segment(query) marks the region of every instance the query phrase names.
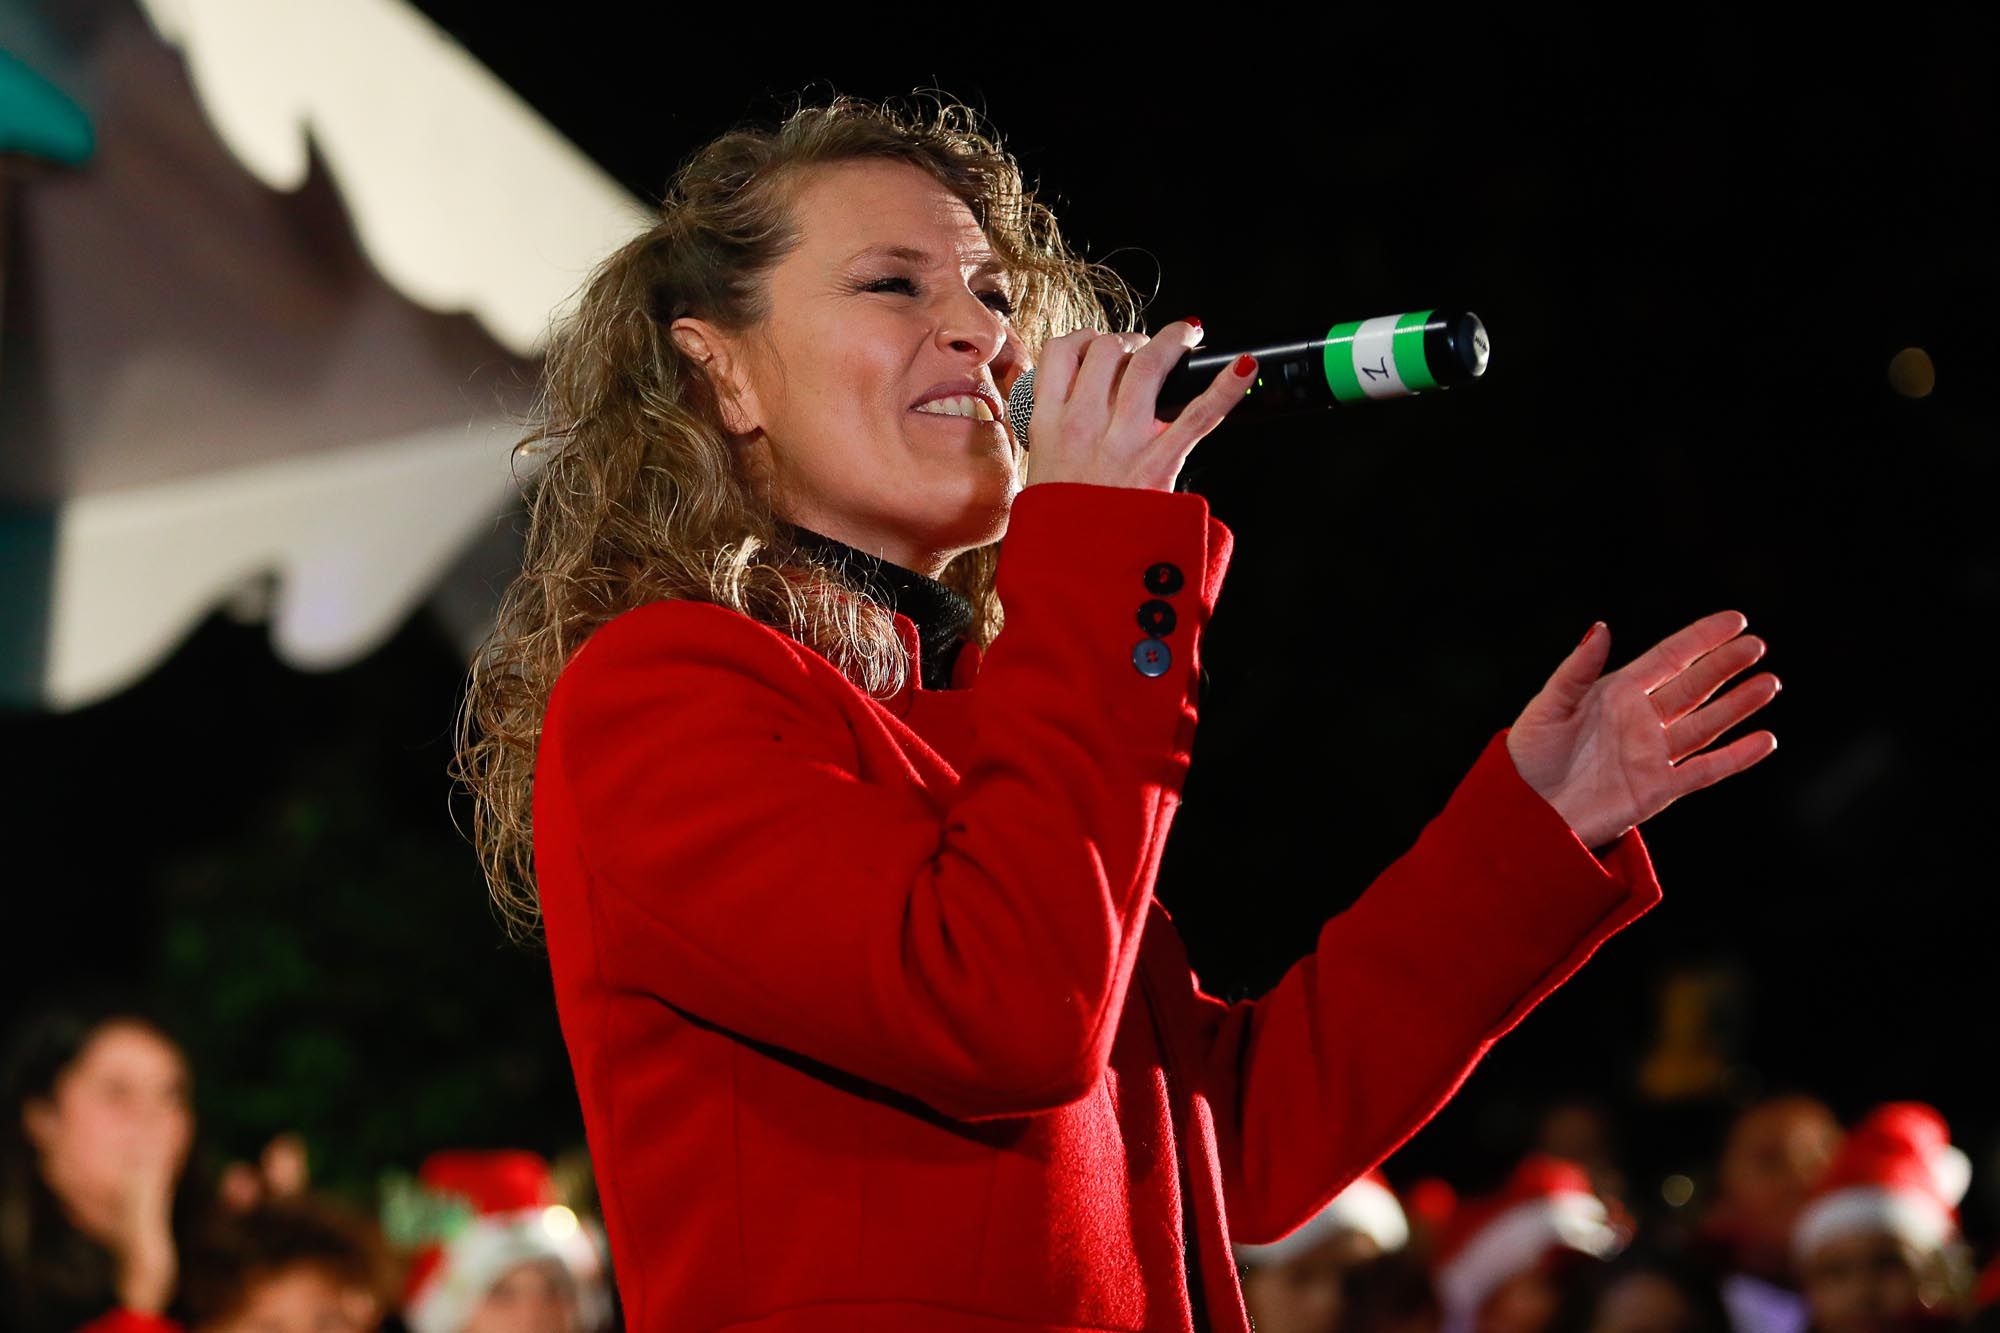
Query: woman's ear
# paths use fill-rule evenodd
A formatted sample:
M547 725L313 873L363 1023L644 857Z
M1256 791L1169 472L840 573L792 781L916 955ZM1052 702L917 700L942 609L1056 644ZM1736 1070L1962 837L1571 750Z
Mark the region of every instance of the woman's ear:
M683 317L672 322L669 333L679 351L700 365L714 388L726 430L734 436L754 433L760 425L754 390L750 385L743 360L736 343L707 322L691 317Z

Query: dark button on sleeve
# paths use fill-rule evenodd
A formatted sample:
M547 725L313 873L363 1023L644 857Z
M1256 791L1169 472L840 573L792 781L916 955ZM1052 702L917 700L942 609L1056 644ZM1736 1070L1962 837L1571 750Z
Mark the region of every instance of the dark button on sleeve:
M1159 677L1169 670L1172 660L1171 650L1165 643L1155 638L1148 638L1139 642L1134 648L1132 658L1136 669L1142 674L1149 677Z
M1170 596L1181 590L1185 583L1184 575L1178 566L1170 562L1160 562L1151 566L1145 571L1144 582L1147 590L1159 596Z
M1139 607L1137 619L1139 627L1151 637L1164 637L1173 631L1177 623L1177 615L1172 605L1163 600L1153 599L1145 602Z

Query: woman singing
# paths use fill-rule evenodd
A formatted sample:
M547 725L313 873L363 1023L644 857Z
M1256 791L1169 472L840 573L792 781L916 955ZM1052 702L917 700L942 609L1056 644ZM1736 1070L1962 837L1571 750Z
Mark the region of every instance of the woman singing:
M1765 674L1709 699L1764 651L1733 611L1707 617L1607 676L1608 634L1597 625L1510 728L1492 738L1441 814L1266 997L1231 1006L1201 992L1152 885L1189 758L1202 636L1232 542L1200 497L1173 489L1184 458L1240 398L1253 366L1231 366L1170 425L1151 413L1164 374L1200 336L1193 319L1137 335L1115 281L1072 255L1010 158L958 107L925 118L842 99L709 144L676 175L654 226L605 261L549 353L527 555L469 697L463 770L479 797L478 839L498 900L522 929L544 931L629 1324L638 1330L1245 1330L1230 1243L1276 1241L1425 1123L1497 1037L1660 895L1635 826L1681 795L1749 766L1776 744L1767 732L1706 748L1777 692ZM1013 378L1037 363L1033 453L998 419Z

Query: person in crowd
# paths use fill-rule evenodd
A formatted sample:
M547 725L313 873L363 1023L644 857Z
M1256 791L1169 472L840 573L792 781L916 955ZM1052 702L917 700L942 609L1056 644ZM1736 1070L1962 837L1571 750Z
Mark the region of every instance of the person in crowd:
M1805 1294L1812 1333L1926 1333L1956 1326L1967 1312L1972 1284L1970 1266L1958 1225L1957 1206L1970 1184L1970 1162L1950 1140L1944 1119L1933 1107L1915 1101L1880 1105L1854 1127L1793 1226L1793 1255Z
M1295 1232L1269 1245L1238 1245L1234 1251L1243 1271L1243 1292L1248 1313L1258 1333L1332 1333L1340 1323L1344 1274L1351 1268L1404 1248L1409 1240L1409 1224L1399 1201L1379 1172L1371 1171L1350 1185Z
M1720 1290L1736 1333L1803 1333L1809 1315L1792 1264L1792 1237L1798 1215L1838 1150L1844 1133L1832 1111L1819 1099L1795 1091L1764 1097L1742 1110L1729 1126L1715 1172L1715 1198L1699 1225L1693 1248L1719 1274Z
M1456 1187L1442 1176L1431 1175L1417 1178L1399 1193L1411 1231L1411 1250L1428 1258L1436 1253L1444 1234L1465 1203Z
M1526 1151L1560 1158L1583 1167L1590 1179L1593 1191L1605 1205L1615 1224L1628 1224L1626 1173L1621 1161L1619 1128L1605 1102L1587 1095L1574 1094L1549 1102L1537 1120L1534 1139Z
M1980 1271L1976 1278L1972 1302L1973 1312L1966 1325L1969 1333L2000 1333L2000 1254L1995 1254Z
M1730 1318L1710 1271L1696 1259L1636 1244L1597 1269L1583 1271L1564 1295L1547 1333L1733 1333Z
M1545 1333L1561 1305L1567 1284L1621 1250L1630 1237L1614 1225L1603 1201L1593 1192L1587 1172L1580 1165L1544 1154L1531 1154L1520 1162L1499 1192L1462 1206L1445 1228L1435 1259L1435 1281L1442 1309L1444 1333Z
M181 1048L156 1020L130 1006L92 1002L46 1009L25 1021L11 1041L4 1078L6 1123L0 1130L0 1269L4 1269L4 1327L18 1333L72 1333L87 1326L95 1330L171 1329L168 1313L179 1281L182 1241L207 1204L196 1196L186 1171L195 1131L189 1069Z
M419 1184L432 1195L458 1202L461 1209L444 1234L415 1258L402 1304L403 1321L411 1333L590 1333L604 1325L609 1294L599 1246L590 1226L559 1201L547 1161L530 1151L454 1151L433 1154L419 1171Z
M1417 840L1267 996L1231 1005L1200 990L1153 882L1190 759L1203 639L1234 541L1200 496L1177 489L1186 457L1255 384L1254 357L1225 364L1170 423L1154 413L1164 377L1202 337L1194 318L1143 335L1112 281L1074 255L1008 155L963 107L915 115L842 98L718 138L687 160L650 225L599 265L545 358L543 408L519 453L534 472L524 561L469 685L460 758L495 899L524 932L541 931L633 1324L870 1323L885 1328L1246 1326L1230 1242L1275 1242L1424 1124L1489 1046L1609 938L1660 900L1637 827L1677 798L1743 770L1775 748L1769 731L1721 740L1777 694L1768 672L1722 689L1765 651L1736 611L1711 614L1609 673L1610 632L1594 624ZM1033 440L1009 430L1004 404L1033 362Z
M1426 1256L1413 1245L1388 1252L1348 1268L1343 1274L1338 1333L1441 1333L1443 1314Z
M296 1197L258 1201L242 1211L225 1211L199 1233L187 1253L180 1308L192 1333L375 1333L389 1307L393 1277L388 1255L372 1224L327 1200Z

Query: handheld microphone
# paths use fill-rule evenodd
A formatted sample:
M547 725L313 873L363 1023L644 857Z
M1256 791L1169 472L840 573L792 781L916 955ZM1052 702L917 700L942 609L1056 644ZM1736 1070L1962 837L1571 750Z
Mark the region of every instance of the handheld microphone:
M1362 400L1394 398L1471 383L1485 373L1490 355L1489 337L1478 316L1468 311L1436 309L1335 324L1323 338L1218 352L1195 347L1167 375L1156 401L1155 418L1169 422L1212 381L1221 368L1246 353L1258 362L1256 377L1245 393L1249 401L1231 411L1231 416L1282 416ZM1015 437L1025 447L1029 442L1035 372L1031 368L1017 377L1010 390L1006 413Z

